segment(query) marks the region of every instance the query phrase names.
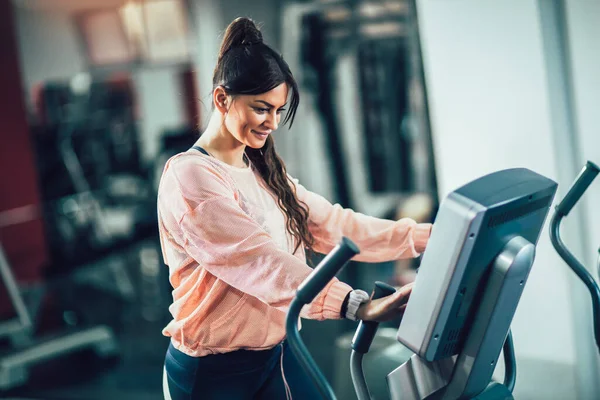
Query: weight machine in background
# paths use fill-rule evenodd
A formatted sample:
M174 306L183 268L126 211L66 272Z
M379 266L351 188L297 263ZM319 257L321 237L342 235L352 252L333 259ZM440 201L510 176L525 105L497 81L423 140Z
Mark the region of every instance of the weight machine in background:
M302 101L297 120L290 133L277 138L277 144L288 164L288 170L307 187L344 206L369 215L392 219L410 217L425 222L434 218L437 207L437 189L426 94L414 6L413 1L352 1L294 3L284 6L282 22L282 51L300 85ZM353 396L343 387L350 387L348 363L339 358L347 357L353 324L344 322L328 330L326 335L321 324L318 337L312 337L310 321L306 321L303 335L322 369L344 396ZM396 284L411 277L398 277L400 271L410 271L418 265L418 260L409 260L397 264L363 265L355 262L340 273L340 278L355 287L368 288L374 279ZM378 364L366 366L371 372L385 368L406 356L407 352L394 346L393 335L386 337L394 321L381 328L372 352L386 352L377 355ZM336 342L335 354L328 348L320 348L322 342ZM312 155L310 162L306 162L307 153Z

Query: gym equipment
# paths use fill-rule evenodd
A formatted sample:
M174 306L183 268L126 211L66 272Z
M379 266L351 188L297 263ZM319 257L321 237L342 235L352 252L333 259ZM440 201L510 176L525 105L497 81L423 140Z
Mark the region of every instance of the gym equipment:
M557 189L556 182L527 169L517 168L495 172L471 182L449 194L442 203L397 335L397 340L415 353L409 360L387 375L387 381L391 400L511 399L516 377L516 365L510 332L510 325L535 257L535 247ZM303 305L309 303L327 283L359 250L349 239L345 238L315 269L300 287L288 313L286 326L291 349L316 383L324 399L334 399L335 395L303 344L297 330L299 312ZM361 368L362 354L366 354L377 327L375 323L360 323L354 338L351 364L353 383L359 400L371 398ZM503 347L506 371L504 384L490 381ZM374 297L390 293L391 289L377 283Z
M0 315L0 339L7 338L10 345L9 349L0 353L0 391L8 390L26 383L29 377L29 368L44 361L87 348L93 348L97 355L103 358L114 357L118 352L117 341L112 330L104 324L65 331L44 337L33 337L33 325L31 316L27 308L14 277L11 268L0 242L0 301L6 301L10 307L9 311ZM17 223L26 222L26 220L22 220Z
M555 249L567 264L583 282L590 292L593 307L594 329L596 344L600 352L600 289L597 282L583 265L569 250L565 245L560 236L560 225L564 217L566 217L588 188L596 177L600 172L600 168L590 161L588 161L563 199L557 206L551 221L550 238ZM600 275L600 247L597 269Z
M25 383L28 379L28 369L34 365L50 359L87 348L93 348L98 356L105 358L115 356L118 351L116 340L112 331L109 327L102 325L94 326L62 333L57 335L34 339L30 337L32 323L3 251L0 246L0 283L7 291L15 312L4 321L0 321L0 337L8 336L12 343L11 350L0 354L0 390L7 390Z

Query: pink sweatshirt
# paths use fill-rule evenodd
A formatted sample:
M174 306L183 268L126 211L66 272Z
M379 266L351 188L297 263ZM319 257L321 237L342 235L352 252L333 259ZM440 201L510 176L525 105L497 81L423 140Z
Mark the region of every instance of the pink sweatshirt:
M194 150L173 156L166 164L160 183L158 197L158 213L161 243L164 260L169 267L170 281L173 287L173 302L169 309L174 319L162 330L177 349L191 356L200 356L243 349L259 350L272 348L284 339L286 312L298 286L311 272L302 247L293 255L294 242L286 230L284 215L258 173L251 168L234 167ZM309 228L315 239L315 251L329 253L345 235L356 243L362 252L354 260L369 262L379 262L417 256L426 247L431 224L418 224L410 219L392 221L374 218L332 204L322 197L307 190L292 178L298 198L309 207ZM312 303L303 308L301 317L311 319L339 319L343 300L352 287L334 278Z

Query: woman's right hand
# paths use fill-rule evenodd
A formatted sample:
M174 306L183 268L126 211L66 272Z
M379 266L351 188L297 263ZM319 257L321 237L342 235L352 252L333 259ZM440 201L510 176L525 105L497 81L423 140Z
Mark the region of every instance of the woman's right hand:
M359 320L369 321L384 322L395 319L402 316L410 296L414 283L410 283L397 290L394 294L367 302L362 304L358 309L356 315Z

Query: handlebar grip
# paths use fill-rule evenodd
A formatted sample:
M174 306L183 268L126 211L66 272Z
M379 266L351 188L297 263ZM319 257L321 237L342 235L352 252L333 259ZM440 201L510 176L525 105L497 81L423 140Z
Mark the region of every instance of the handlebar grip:
M350 239L343 237L341 241L317 266L298 288L296 296L303 304L311 303L318 294L327 284L345 265L351 258L360 253L359 249Z
M361 321L352 340L352 349L357 352L365 355L369 350L378 328L379 323L374 321ZM396 292L395 288L385 283L377 281L373 292L372 299L376 299L391 295Z
M383 282L377 281L376 280L373 294L372 299L377 299L388 296L395 293L396 289L390 285L387 284Z
M556 212L564 216L568 215L571 210L575 205L599 173L600 172L600 168L593 163L588 161L563 199L556 208Z

